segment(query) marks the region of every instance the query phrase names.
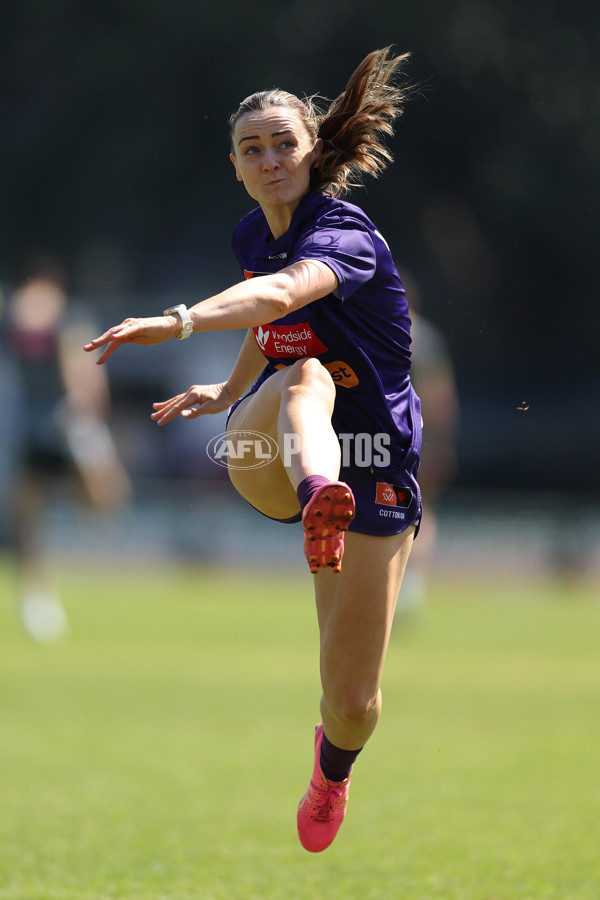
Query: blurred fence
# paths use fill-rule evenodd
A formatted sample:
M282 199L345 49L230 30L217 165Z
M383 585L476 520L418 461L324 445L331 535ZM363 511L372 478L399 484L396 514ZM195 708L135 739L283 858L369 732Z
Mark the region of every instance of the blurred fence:
M184 481L179 479L138 483L136 503L117 515L101 516L82 509L69 499L58 497L46 514L45 529L49 550L62 560L110 560L122 564L155 564L180 562L237 567L254 567L272 570L284 566L300 572L306 570L302 554L300 526L275 523L260 515L237 496L230 484L211 481ZM437 539L429 567L433 573L505 576L551 574L600 578L600 511L593 505L568 495L465 491L449 491L439 506L437 517Z
M238 332L208 333L183 343L172 341L154 348L128 347L113 356L107 366L113 393L112 429L121 455L135 483L135 503L117 516L100 517L57 495L45 516L46 537L51 550L61 556L153 561L169 559L275 567L282 564L304 568L298 526L279 526L256 513L235 494L225 473L209 460L205 449L210 438L224 430L226 414L198 419L193 424L178 420L161 429L150 420L151 403L186 389L190 384L223 381L228 375L243 338ZM547 394L525 411L517 409L510 388L495 396L468 382L460 385L461 418L458 439L459 474L439 504L437 541L430 567L439 572L502 573L556 571L600 575L600 513L597 458L600 445L599 417L592 415L600 387L596 382L579 396ZM0 548L6 535L6 493L12 477L14 423L19 415L19 403L6 362L0 357L0 391L6 422L0 431ZM164 308L166 299L132 298L126 309L104 308L102 327L122 313L141 314ZM578 428L557 427L557 415L564 419L566 409ZM193 298L170 296L169 302L193 302ZM579 424L585 423L587 439L583 441Z

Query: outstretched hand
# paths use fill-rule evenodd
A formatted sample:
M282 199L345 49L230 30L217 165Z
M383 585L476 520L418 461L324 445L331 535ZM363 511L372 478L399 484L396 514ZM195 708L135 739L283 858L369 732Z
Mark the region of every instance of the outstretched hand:
M225 382L211 385L193 385L185 392L165 401L154 403L153 407L155 411L151 414L151 418L159 425L164 425L171 421L179 415L186 419L193 419L204 414L215 414L223 411L230 407L234 401L229 392Z
M97 360L97 364L102 364L124 343L134 343L144 345L153 345L172 338L179 332L181 327L176 316L171 315L147 318L127 318L120 324L109 329L103 334L85 345L83 349L88 353L106 344L108 344Z

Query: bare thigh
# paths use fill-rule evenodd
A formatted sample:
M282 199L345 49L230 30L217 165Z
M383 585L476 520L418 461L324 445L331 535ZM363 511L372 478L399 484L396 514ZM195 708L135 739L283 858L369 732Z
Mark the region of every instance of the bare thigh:
M255 468L257 462L252 453L248 453L243 460L237 461L235 467L229 466L229 475L232 483L240 495L262 513L276 519L288 519L299 513L300 507L295 490L292 486L282 460L281 453L267 465ZM229 420L227 428L228 434L238 431L254 431L267 435L276 445L278 438L278 420L285 369L270 376L256 392L242 401L234 411Z

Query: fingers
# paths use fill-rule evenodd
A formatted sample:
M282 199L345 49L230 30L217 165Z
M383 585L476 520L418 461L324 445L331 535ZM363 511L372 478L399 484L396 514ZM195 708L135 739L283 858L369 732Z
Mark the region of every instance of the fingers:
M119 325L111 327L103 334L84 345L83 349L87 352L91 352L107 344L107 346L96 362L99 365L103 364L123 343L129 341L140 331L140 324L138 320L126 320Z
M154 412L150 416L158 425L166 424L178 416L187 419L192 419L207 413L217 413L222 411L232 404L228 393L224 389L224 384L214 385L192 385L187 392L177 395L169 400L153 403Z
M201 413L201 403L196 392L191 389L184 393L165 401L153 403L153 408L155 411L151 414L151 418L159 425L164 425L171 421L179 415L185 418L194 418Z
M183 407L180 409L178 401L182 395L163 402L153 403L154 412L150 416L158 425L162 425L166 424L178 415Z
M96 361L97 366L103 364L115 351L121 345L122 341L116 341L110 340L105 349ZM106 342L106 339L99 338L85 345L83 349L87 352L93 351Z
M198 403L194 405L185 409L181 413L182 418L196 418L204 411L205 403L202 404Z
M133 324L130 320L126 320L119 325L113 326L98 337L84 345L84 350L89 352L114 339L123 338L125 333L136 327L137 323Z
M109 330L99 337L96 338L85 344L83 349L87 352L93 351L104 344L112 337L113 329L109 329Z
M106 343L111 341L112 336L111 332L106 332L105 334L85 344L83 348L88 353L97 349ZM109 343L105 350L96 361L98 365L102 364L114 351L119 345L117 344L111 348L110 343Z
M111 340L96 361L96 365L101 365L120 347L123 342L115 340Z
M159 343L168 338L172 329L169 323L165 317L155 317L148 319L128 318L120 324L109 329L104 334L84 345L84 350L90 352L106 344L108 345L98 359L96 364L103 364L123 343L133 343L149 345Z

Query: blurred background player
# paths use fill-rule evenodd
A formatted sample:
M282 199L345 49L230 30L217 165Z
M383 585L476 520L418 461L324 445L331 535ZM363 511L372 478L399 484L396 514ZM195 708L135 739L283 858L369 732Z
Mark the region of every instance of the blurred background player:
M424 425L419 472L419 482L422 496L423 516L418 540L414 544L409 558L396 608L396 616L415 610L427 597L426 576L431 570L435 553L437 533L437 508L440 497L452 482L457 468L456 441L459 413L459 402L453 363L448 344L442 332L421 311L422 305L419 286L411 271L398 267L406 291L411 319L411 381L420 398Z
M9 404L13 412L8 442L12 464L8 487L8 518L9 540L15 557L20 620L33 640L46 643L60 639L67 630L67 616L51 583L44 545L44 514L55 491L66 484L77 487L79 496L98 510L115 510L130 498L129 478L119 460L107 423L109 408L109 390L105 372L82 363L80 349L82 334L89 328L80 313L68 304L66 274L61 264L51 256L39 255L28 260L19 287L8 297L2 323L2 338L5 346L8 383L11 387Z

